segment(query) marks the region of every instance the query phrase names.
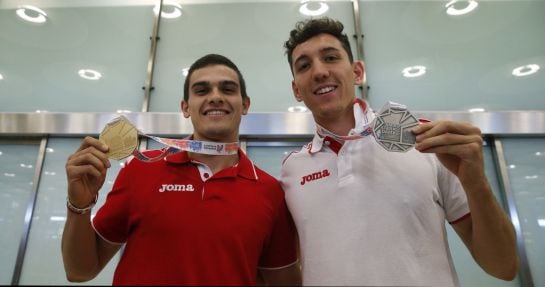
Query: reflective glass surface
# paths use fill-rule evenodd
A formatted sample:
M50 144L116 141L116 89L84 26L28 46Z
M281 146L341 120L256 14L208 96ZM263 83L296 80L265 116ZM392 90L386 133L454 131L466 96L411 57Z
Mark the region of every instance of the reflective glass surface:
M141 111L146 68L149 51L149 37L152 29L153 17L151 6L119 5L119 1L110 3L103 1L105 5L95 6L87 1L41 1L35 5L47 15L45 23L38 24L23 20L16 12L23 3L18 1L0 1L0 72L3 76L0 82L0 112L10 111L21 112L47 111L108 112L119 110ZM25 15L37 18L38 12L27 9Z
M405 104L412 110L466 110L474 108L483 108L490 111L501 110L526 110L545 109L545 98L543 94L545 87L545 39L541 30L545 25L545 0L523 1L359 1L361 25L364 36L364 45L369 92L369 98L373 106L380 107L389 100ZM531 64L540 65L538 72L524 76L516 76L511 73L518 67L524 67ZM475 2L479 5L469 13L455 16L446 13L449 8L463 12L469 6L469 2ZM425 74L417 77L405 77L402 70L409 76L419 75L419 69L413 66L425 66ZM522 74L530 73L532 67L521 68Z
M33 179L35 171L35 167L39 146L39 142L23 144L16 141L10 142L1 140L0 145L0 231L0 243L2 247L0 250L0 285L7 285L11 284L19 246L22 234L24 230L24 218L34 185Z
M61 253L61 240L67 212L66 203L67 188L65 166L66 161L69 155L75 152L81 143L81 139L73 138L66 139L62 138L49 139L48 146L49 150L46 154L42 172L38 195L31 227L29 239L20 281L21 285L40 285L44 284L63 285L70 283L66 280ZM120 162L111 161L112 166L108 172L105 184L99 193L99 198L96 206L92 212L92 217L104 201L120 168ZM96 278L84 284L90 285L111 285L114 269L120 257L116 255L101 272Z
M504 148L505 157L508 170L511 187L517 209L525 246L530 268L535 286L545 286L545 248L545 138L526 138L522 139L506 138L501 140Z

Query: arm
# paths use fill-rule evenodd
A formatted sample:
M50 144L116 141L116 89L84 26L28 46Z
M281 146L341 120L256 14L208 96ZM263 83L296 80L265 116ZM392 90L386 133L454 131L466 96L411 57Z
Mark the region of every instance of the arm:
M453 227L468 248L475 260L487 273L504 280L513 280L518 270L518 257L516 251L516 242L514 229L508 217L496 201L484 172L484 162L482 154L482 137L479 129L466 123L445 121L438 121L419 125L412 130L417 136L416 150L427 153L435 153L440 162L459 179L467 196L471 216L453 225Z
M97 235L91 225L90 212L79 214L68 211L62 238L62 254L67 280L74 282L78 282L90 280L96 276L119 249L120 245L114 245L106 242ZM66 166L68 185L68 198L73 205L79 208L83 208L91 204L105 181L107 168L111 167L106 155L107 147L103 146L101 142L91 137L86 137L77 151L69 157Z
M285 268L277 269L259 269L258 271L260 276L263 281L264 285L271 286L301 286L302 282L301 275L301 270L299 262L297 262Z

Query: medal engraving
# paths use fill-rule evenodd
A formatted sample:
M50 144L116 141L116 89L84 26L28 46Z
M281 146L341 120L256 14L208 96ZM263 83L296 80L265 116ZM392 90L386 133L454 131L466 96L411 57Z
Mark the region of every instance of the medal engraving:
M419 122L410 112L403 108L395 107L388 105L380 111L374 122L373 131L377 142L388 151L405 152L414 146L417 137L411 132L411 128L419 124Z
M120 119L111 123L108 123L99 136L99 140L108 146L109 150L107 154L110 159L120 160L131 155L137 147L138 141L138 131L129 121L124 118L120 118Z

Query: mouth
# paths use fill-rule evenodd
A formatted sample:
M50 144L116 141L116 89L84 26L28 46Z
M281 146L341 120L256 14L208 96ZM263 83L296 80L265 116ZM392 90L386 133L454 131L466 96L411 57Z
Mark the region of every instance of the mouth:
M229 112L225 110L211 109L213 110L208 110L203 113L206 116L219 117L224 116L228 114L229 114Z
M322 95L329 93L337 89L337 86L333 85L328 85L330 86L325 86L321 87L318 89L314 91L314 94L319 96Z

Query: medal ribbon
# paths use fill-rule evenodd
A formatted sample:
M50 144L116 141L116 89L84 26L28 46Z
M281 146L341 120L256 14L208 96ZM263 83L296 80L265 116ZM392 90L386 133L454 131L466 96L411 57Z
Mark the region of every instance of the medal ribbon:
M369 112L372 112L363 101L357 99L354 105L354 115L356 123L356 127L350 131L350 133L346 136L338 135L328 130L317 124L316 125L316 130L319 136L323 137L327 136L333 138L339 142L342 143L347 140L353 140L360 139L367 136L372 135L374 136L373 128L375 120L374 119L370 121L369 116ZM382 107L378 114L391 108L394 108L402 110L407 110L406 106L401 104L390 101ZM363 115L358 111L355 109L362 109ZM362 124L361 128L358 128L358 123Z
M137 148L132 152L132 155L139 160L146 162L152 162L160 160L169 155L185 151L202 154L213 155L232 155L238 153L239 144L238 142L226 143L193 140L187 138L183 139L174 139L150 136L135 128L138 134L153 140L167 146L162 153L154 157L149 157L140 152ZM111 123L118 121L125 121L134 127L126 117L121 116L111 121Z

